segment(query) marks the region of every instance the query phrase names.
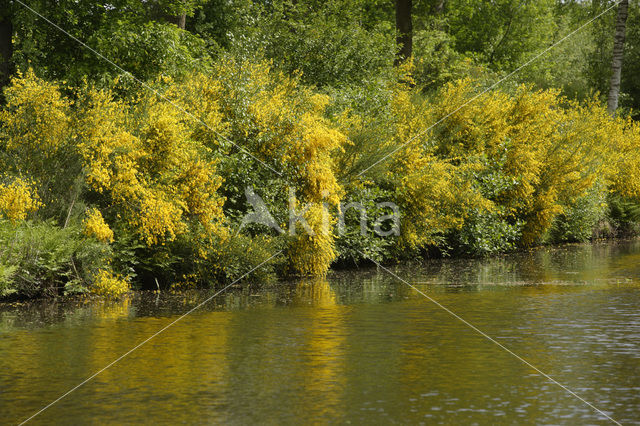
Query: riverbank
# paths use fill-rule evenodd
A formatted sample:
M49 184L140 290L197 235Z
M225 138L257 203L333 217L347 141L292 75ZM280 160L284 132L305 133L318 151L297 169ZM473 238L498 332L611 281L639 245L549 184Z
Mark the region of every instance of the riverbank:
M327 94L295 77L276 72L271 62L228 55L216 59L208 70L150 82L148 87L122 86L120 79L105 81L101 88L46 79L29 69L15 75L4 91L6 102L1 106L0 182L0 294L36 297L88 292L116 298L132 289L198 288L216 283L229 284L251 270L253 280L306 276L324 276L335 264L391 263L418 258L433 252L454 255L486 256L545 243L587 241L602 230L637 229L640 222L640 125L625 115L612 116L598 100L570 101L554 90L538 90L528 86L479 93L471 79L455 80L427 93L413 83L411 62L394 69L392 74L361 90L339 87Z
M590 243L571 243L541 246L534 248L480 258L466 257L462 256L456 257L408 260L384 265L392 270L410 273L413 268L417 268L427 275L433 276L429 283L437 286L446 283L451 288L457 285L467 288L475 286L558 285L597 284L607 284L626 283L626 278L613 276L601 277L594 281L587 275L581 275L573 271L564 271L554 268L554 262L563 265L572 265L584 271L599 270L604 266L597 262L589 266L594 256L609 257L611 252L623 254L640 249L640 238L621 238L613 240L600 240ZM301 282L308 283L331 281L344 281L352 277L360 279L373 279L387 273L370 262L359 266L339 268L329 271L326 278L303 277L263 281L252 279L251 275L237 284L231 285L225 293L259 294L277 289L287 289ZM0 311L25 308L38 310L52 303L64 307L80 307L89 304L110 303L114 298L101 296L93 293L85 292L34 298L6 297L0 300ZM203 297L219 290L223 286L219 284L208 288L166 288L161 290L143 289L133 290L121 295L118 299L133 301L156 299L167 299L201 301ZM505 264L531 265L531 271L521 271L525 276L519 277L517 272L504 270ZM540 275L534 275L535 265L548 272ZM490 282L482 277L492 277ZM631 263L624 268L634 267ZM286 297L282 297L281 301L286 302Z

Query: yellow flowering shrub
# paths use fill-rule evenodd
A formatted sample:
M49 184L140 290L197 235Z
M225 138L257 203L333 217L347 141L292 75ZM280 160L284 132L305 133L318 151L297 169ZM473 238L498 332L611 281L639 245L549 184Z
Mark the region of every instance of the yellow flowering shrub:
M112 298L118 298L129 292L129 283L123 278L103 269L96 276L91 289L95 293L102 296Z
M326 211L322 205L318 204L311 204L304 216L309 226L313 232L313 236L305 231L302 226L298 226L294 235L288 247L287 253L290 265L294 272L302 275L319 276L325 276L331 264L336 258L334 239L330 229L331 224Z
M491 203L500 206L501 214L512 220L524 219L521 242L525 246L538 242L558 214L595 184L596 178L607 174L606 159L614 157L619 140L616 136L621 128L598 102L592 101L582 104L566 101L556 90L534 91L522 85L513 96L499 91L482 94L463 108L456 108L475 97L471 80L463 80L445 86L434 106L437 116L452 115L435 128L432 136L437 142L436 156L461 164L468 164L474 171L472 175L474 183Z
M451 158L451 154L443 155L433 141L434 131L426 131L438 118L430 101L420 97L412 87L411 75L403 74L391 88L386 121L375 122L367 117L359 117L352 111L345 121L355 143L348 147L339 161L347 169L357 165L366 171L362 177L365 181L371 180L380 187L392 189L393 199L383 200L395 202L400 209L401 225L399 244L403 247L418 249L439 243L444 233L461 227L471 209L483 210L491 208L492 203L482 197L474 187L469 177L474 172L474 167ZM405 73L410 71L410 66L406 69L400 71ZM366 127L373 127L374 131L368 131ZM353 180L353 175L344 177ZM355 171L360 172L356 166Z
M10 221L22 221L33 211L56 227L79 229L81 212L89 207L82 224L84 234L114 256L114 272L144 263L141 281L159 277L163 286L181 282L202 283L212 277L233 280L285 247L288 268L269 261L269 267L305 275L324 275L340 251L375 253L379 261L400 253L416 253L427 248L469 244L486 251L540 242L555 224L590 193L596 201L606 189L628 198L640 198L640 126L628 118L612 118L595 99L580 103L567 100L554 90L537 91L525 86L509 92L495 90L479 95L471 79L448 83L436 95L427 97L414 85L410 61L397 68L397 78L379 84L371 93L350 96L327 89L332 97L300 84L299 76L288 76L275 72L268 62L251 62L222 57L207 74L190 74L175 80L166 76L152 83L159 93L144 90L122 97L120 91L79 87L72 99L65 98L61 85L39 79L30 71L18 75L6 89L6 104L0 112L0 165L5 183L0 184L0 213ZM335 244L334 221L326 219L325 202L336 211L341 200L367 196L367 211L380 213L379 202L393 202L400 208L400 234L382 242L372 231L373 216L364 234L355 231ZM264 199L276 222L286 230L288 190L295 190L297 206L311 205L304 215L315 235L298 228L294 236L283 236L252 223L234 235L233 231L250 208L244 196L248 185ZM97 276L94 291L117 296L128 288L125 280L104 270Z
M338 161L348 180L359 179L393 191L394 201L400 206L402 230L399 243L412 248L438 245L444 236L457 232L476 218L492 218L511 228L495 228L496 232L517 233L519 242L526 246L540 242L556 217L601 182L625 196L640 194L640 153L640 129L630 121L611 117L599 102L592 100L582 103L568 101L555 90L536 91L524 85L511 94L498 90L478 94L473 80L465 79L447 84L434 96L426 99L411 84L411 64L407 63L396 81L390 85L387 104L376 108L383 111L372 118L348 109L336 119L345 129L350 139L343 154L338 153ZM366 169L364 176L355 174Z
M84 221L84 234L95 238L100 241L108 243L113 242L114 238L113 232L106 223L100 211L96 208L92 208L88 212Z
M297 195L304 203L314 203L307 212L307 220L316 235L310 236L303 231L298 232L289 250L289 262L292 269L300 274L324 276L336 256L331 223L325 220L328 229L322 229L323 201L336 205L344 193L334 173L333 153L340 150L346 139L342 133L330 126L323 116L323 112L330 100L325 96L314 94L297 87L297 83L286 78L271 89L260 91L249 109L258 132L258 136L267 142L261 148L264 153L275 152L276 156L270 162L283 164L283 170L288 181L296 185ZM303 98L297 102L305 103L296 106L296 98ZM259 68L256 72L269 72Z
M244 136L245 148L265 162L283 173L285 183L295 184L300 198L306 201L321 201L328 193L330 202L337 203L343 192L335 176L334 153L341 151L347 138L324 117L324 111L330 100L327 96L315 93L310 89L300 85L298 79L274 73L268 63L239 63L231 59L226 59L219 64L213 73L223 86L222 110L240 135Z
M607 175L607 159L615 155L615 140L609 137L609 133L616 125L603 107L592 101L582 106L574 102L568 103L562 98L555 98L557 113L553 118L554 129L552 134L545 138L536 134L540 126L530 129L531 139L536 140L539 148L535 166L531 163L523 162L525 167L529 164L536 173L530 180L533 191L526 201L518 204L520 214L526 221L522 237L522 244L526 246L539 242L543 235L549 228L554 218L577 199L585 194L596 183L597 179ZM549 116L538 114L537 121L550 120ZM533 97L531 103L542 102Z
M22 179L15 179L11 184L0 184L0 212L13 223L26 219L28 213L35 211L41 206L32 184Z
M214 69L213 78L222 88L221 93L214 93L221 105L221 111L230 124L224 130L264 164L257 163L246 157L241 163L249 162L254 165L251 170L243 171L244 164L233 163L234 168L227 180L233 182L241 179L245 185L255 181L263 193L271 191L279 196L273 197L280 205L281 218L286 218L286 188L294 187L301 203L321 203L325 201L336 206L345 192L337 179L334 159L348 139L323 115L330 101L327 96L315 93L310 89L301 85L296 77L290 77L275 73L267 62L251 63L240 63L232 59L223 59ZM331 229L319 240L301 238L296 242L294 251L300 256L307 256L303 263L290 259L291 268L305 274L325 274L333 258L333 236ZM280 172L282 176L266 168L265 164ZM234 153L234 147L227 147L224 151ZM235 191L243 191L244 188L233 187ZM228 197L237 197L236 193Z
M35 76L34 72L30 69L24 74L18 72L11 85L6 88L7 107L0 114L0 119L8 136L5 142L5 148L10 151L18 152L22 155L27 156L24 161L39 162L30 166L41 166L41 162L55 153L66 140L70 123L68 112L70 101L61 95L58 85L41 79Z
M85 163L85 174L87 183L95 192L107 194L120 219L124 221L150 246L173 240L191 229L194 220L203 226L206 232L216 235L224 231L221 222L223 218L222 205L223 199L216 192L223 180L215 174L215 163L204 156L204 148L190 138L188 126L184 123L179 111L166 102L159 101L152 96L144 96L134 105L114 100L109 92L93 90L89 92L80 131L81 141L78 146Z
M633 199L640 199L640 125L629 118L616 118L619 126L613 129L609 126L610 133L609 138L615 140L616 154L610 158L608 172L608 179L611 184L611 190L625 197Z
M61 94L61 86L56 83L46 81L37 77L32 70L22 73L17 73L11 84L4 89L6 104L0 111L0 150L3 154L0 158L0 170L6 174L28 178L34 183L33 187L42 203L42 213L46 216L53 215L68 207L73 196L69 190L73 185L81 166L77 160L73 138L73 129L71 117L72 102Z

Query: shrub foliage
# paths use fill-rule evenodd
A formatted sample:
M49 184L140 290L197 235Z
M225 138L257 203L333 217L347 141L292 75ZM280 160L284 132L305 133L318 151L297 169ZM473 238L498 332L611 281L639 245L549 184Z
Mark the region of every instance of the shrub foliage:
M235 280L258 266L263 277L279 274L325 275L334 261L349 263L371 258L382 261L437 251L484 255L549 241L585 241L620 204L609 209L610 200L639 200L640 192L640 127L625 117L612 118L595 98L580 103L566 99L557 90L539 90L529 86L479 93L472 79L452 80L429 96L413 80L414 69L410 62L397 69L393 78L375 82L359 92L349 88L321 93L292 76L273 69L269 62L224 56L204 70L173 78L162 76L137 89L116 79L101 89L87 82L76 88L38 78L32 70L18 75L5 92L6 104L0 113L0 211L1 215L0 291L30 296L87 290L115 298L127 292L130 284L176 286ZM384 214L379 202L396 203L401 215L401 233L385 237L373 233L373 216L364 225L353 210L340 222L325 217L351 201L360 201L369 216ZM243 195L248 186L261 196L283 233L255 223L241 228L242 217L252 209ZM290 205L301 212L312 233L297 225L288 230Z

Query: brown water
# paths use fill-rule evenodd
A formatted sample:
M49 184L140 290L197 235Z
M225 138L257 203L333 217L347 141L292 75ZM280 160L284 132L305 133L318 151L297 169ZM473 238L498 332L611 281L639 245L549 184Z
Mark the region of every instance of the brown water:
M368 270L334 274L326 280L292 282L264 289L244 288L219 296L34 418L31 423L104 424L139 423L335 423L550 424L606 424L606 418L384 271ZM486 260L456 260L393 268L394 272L461 316L623 424L640 424L640 243L621 243L575 246ZM18 424L206 298L210 291L177 295L145 293L117 303L70 303L39 302L19 307L0 305L0 423Z

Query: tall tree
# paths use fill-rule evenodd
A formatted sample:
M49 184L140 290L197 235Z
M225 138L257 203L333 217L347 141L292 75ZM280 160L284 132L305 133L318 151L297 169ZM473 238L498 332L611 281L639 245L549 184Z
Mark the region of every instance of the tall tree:
M147 3L150 10L152 19L160 21L165 21L174 24L179 28L184 30L186 27L186 21L187 17L193 17L195 11L201 8L205 4L207 0L157 0Z
M13 34L13 24L11 15L8 8L0 12L0 92L4 86L8 84L11 75L13 71L13 64L12 60L13 50L12 38Z
M399 47L399 50L395 61L396 65L408 58L412 55L413 30L412 19L412 0L396 0L395 4L396 30L396 41Z
M460 53L474 52L482 60L488 62L493 69L512 71L530 58L545 46L549 46L553 41L556 28L554 13L556 9L556 0L447 0L446 5L447 25L448 31L455 41L456 48Z
M628 16L628 0L622 0L618 5L618 10L615 29L612 62L612 70L608 100L608 111L613 115L618 107L618 102L620 90L621 72L623 61L624 48L626 32L626 24Z

